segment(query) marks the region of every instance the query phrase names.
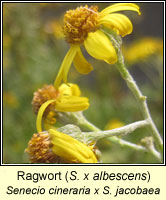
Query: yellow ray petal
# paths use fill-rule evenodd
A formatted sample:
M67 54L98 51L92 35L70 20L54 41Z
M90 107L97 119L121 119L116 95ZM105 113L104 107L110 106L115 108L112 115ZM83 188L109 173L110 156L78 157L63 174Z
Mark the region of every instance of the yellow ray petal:
M84 45L88 53L93 57L100 60L103 60L111 64L117 62L117 57L116 52L111 42L108 38L102 31L98 30L95 32L90 32L88 35L88 36L84 42Z
M55 81L54 84L54 86L57 90L59 86L63 78L63 80L66 84L67 82L67 76L72 62L79 48L79 45L71 45L71 46L64 59L62 63L59 71Z
M70 87L70 86L69 82L67 85L63 83L63 84L60 85L58 89L59 93L61 97L64 96L72 96L72 91Z
M99 25L102 24L112 29L122 36L124 36L131 33L133 29L133 27L131 21L130 22L129 18L122 14L109 14L99 19Z
M80 49L81 48L79 48L78 52L77 52L73 62L75 67L78 72L82 74L86 74L90 73L93 69L93 68L90 63L89 64L83 55Z
M61 84L61 85L58 90L59 91L61 96L65 95L66 96L80 96L81 94L81 92L79 86L76 84L69 83L68 85L64 84Z
M61 112L75 112L84 110L88 109L89 105L88 98L84 97L72 96L65 96L63 97L62 97L56 100L56 110L60 111Z
M44 113L44 112L48 105L56 101L57 100L51 100L47 101L43 104L42 105L39 110L38 113L36 121L36 126L38 133L42 131L42 117Z
M139 9L140 9L139 6L133 3L119 3L112 5L108 7L107 7L100 12L100 14L102 17L111 13L119 11L127 10L136 11L140 16L141 14L141 13Z
M74 161L76 160L81 162L82 163L97 163L97 161L96 157L90 148L89 148L84 144L75 139L68 135L57 131L52 129L50 129L49 132L51 139L51 143L53 144L52 151L58 156L66 158L68 160Z
M78 98L81 94L81 91L78 85L76 84L69 84L69 85L71 89L73 97L74 96L78 96Z

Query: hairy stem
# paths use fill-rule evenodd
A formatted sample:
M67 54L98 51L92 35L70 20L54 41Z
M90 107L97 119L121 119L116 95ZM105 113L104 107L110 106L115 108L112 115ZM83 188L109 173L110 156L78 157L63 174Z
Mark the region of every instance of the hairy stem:
M116 66L122 77L125 80L128 87L131 91L135 97L138 102L139 103L142 114L145 120L149 122L149 123L148 127L151 133L154 138L154 141L157 148L160 152L162 156L163 152L163 142L159 132L158 131L151 117L147 104L147 97L142 94L139 88L133 78L130 74L126 67L124 62L124 58L121 51L121 47L122 41L119 41L119 37L115 32L114 34L110 33L109 33L108 29L104 30L105 34L109 37L113 44L117 52L118 56L118 60L116 64Z
M162 155L163 151L163 142L161 138L160 134L157 129L152 119L147 105L147 100L146 102L147 97L142 94L138 87L136 83L126 68L124 62L123 56L120 50L119 52L119 59L116 65L116 66L120 73L122 77L126 82L128 87L131 91L137 100L140 106L141 111L145 120L148 121L148 127L151 132L152 136L153 135L155 143L157 148L160 152Z
M98 128L94 125L88 121L82 113L83 112L74 112L76 113L66 112L64 113L58 112L57 120L62 123L65 124L74 124L78 126L79 126L82 131L86 131L86 136L88 133L90 138L89 143L91 139L91 141L94 141L94 138L98 139L105 138L101 135L104 134L106 135L104 136L108 138L106 139L115 144L121 145L119 146L123 147L126 147L132 149L136 151L143 152L148 152L156 158L161 162L161 156L159 152L158 152L153 148L149 148L139 145L126 141L115 136L122 135L124 135L130 133L136 129L139 128L144 127L148 125L148 122L145 120L133 123L120 128L107 131L103 131ZM87 132L90 131L92 132Z
M103 131L99 131L95 132L95 135L94 132L86 132L85 135L86 133L86 138L88 138L88 143L93 142L91 141L96 141L103 138L117 136L123 136L128 134L131 133L138 128L140 128L144 127L148 125L148 122L145 120L141 121L135 122L125 126L118 128L113 129L111 130Z

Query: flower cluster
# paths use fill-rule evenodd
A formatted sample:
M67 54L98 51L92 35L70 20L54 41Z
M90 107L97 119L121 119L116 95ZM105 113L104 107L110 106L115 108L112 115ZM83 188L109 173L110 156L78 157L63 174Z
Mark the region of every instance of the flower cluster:
M29 141L27 149L25 150L29 155L31 163L80 163L78 162L85 163L96 163L97 159L95 153L95 149L94 145L89 144L85 144L64 133L58 131L55 129L57 128L50 126L56 122L56 112L74 112L86 110L89 106L88 98L81 96L81 92L77 84L63 84L57 89L54 88L53 85L46 85L42 88L37 90L34 94L32 102L33 110L37 114L37 118L36 125L38 133L34 133L30 141ZM46 131L42 131L42 118L44 118L45 127L48 127Z
M122 14L116 13L117 11L130 10L141 14L137 5L133 3L119 3L108 7L99 12L97 6L81 6L73 10L67 11L64 17L64 22L63 31L65 39L70 45L70 48L65 57L58 73L54 85L46 85L42 88L37 90L34 94L34 97L32 101L33 109L37 117L36 123L37 131L32 137L28 144L26 151L29 155L31 163L97 163L98 159L95 142L87 143L84 141L80 141L67 133L63 133L53 126L56 122L56 117L58 113L63 113L83 111L89 108L88 98L81 96L81 92L78 86L75 84L68 83L67 78L72 61L77 71L82 74L87 74L93 70L92 66L83 55L81 50L81 46L84 46L89 55L99 60L102 60L110 64L116 63L118 59L117 53L112 42L105 31L105 28L114 32L122 37L131 33L133 29L132 24L128 17ZM42 124L44 120L45 129L43 132ZM64 83L62 85L61 83L63 79ZM83 132L81 133L83 138L84 138Z

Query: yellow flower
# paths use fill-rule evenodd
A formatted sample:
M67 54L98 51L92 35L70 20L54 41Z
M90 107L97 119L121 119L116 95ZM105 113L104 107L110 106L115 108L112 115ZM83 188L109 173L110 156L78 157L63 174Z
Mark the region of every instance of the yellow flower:
M57 112L55 111L64 112L73 112L82 111L88 109L89 105L88 98L84 97L81 97L81 92L78 86L78 85L69 83L71 84L65 85L67 84L61 84L57 91L52 85L46 86L43 88L34 93L34 97L32 102L33 108L36 114L38 113L37 120L37 126L38 132L41 132L41 121L43 116L50 121L50 117L54 117L52 122L56 122L55 117L55 115L51 112Z
M46 102L40 107L37 117L36 124L36 125L38 133L33 135L30 141L29 141L27 149L25 151L29 153L31 163L97 163L97 159L93 151L93 146L95 145L90 145L88 146L85 144L81 142L66 134L59 132L54 128L48 129L48 131L43 132L42 129L42 117L44 112L49 105L50 104L56 101L57 100L50 100ZM64 95L68 95L71 91L69 90L65 90L65 86L63 84L62 90ZM73 89L75 93L80 92L77 87L76 91L74 88L77 85L72 85L74 86Z
M48 131L36 133L34 134L28 144L28 146L25 150L29 155L29 156L31 163L97 163L97 159L95 154L93 151L92 147L82 143L68 135L57 131L53 129L49 129Z
M116 128L120 128L120 127L124 126L124 123L117 119L112 119L114 120L110 120L107 125L106 124L105 130L111 130Z
M125 48L122 49L124 56L127 62L130 64L136 63L140 61L143 61L149 57L155 54L157 54L163 58L163 41L160 39L148 37L145 37L140 40L136 41L127 47L126 45Z
M83 44L88 53L93 57L97 59L102 60L108 63L113 64L117 62L117 57L116 52L111 42L101 29L102 26L105 26L110 29L114 31L119 35L124 36L131 33L133 29L131 21L123 14L113 13L115 12L125 10L130 10L138 12L138 14L141 14L137 5L133 3L120 3L112 5L106 8L100 12L98 12L98 8L95 6L88 7L87 5L83 7L79 7L74 10L67 11L64 17L64 26L63 28L65 37L67 42L70 43L70 48L65 57L62 63L58 74L54 84L55 88L58 88L62 80L67 84L67 77L70 67L73 62L76 69L79 73L84 74L88 74L93 68L90 63L87 62L81 51L80 46Z
M69 83L71 84L65 85L67 84L61 84L61 85L57 90L52 86L54 85L47 85L35 92L34 95L32 102L33 109L36 114L38 113L40 107L46 102L50 100L53 102L45 109L44 116L49 115L47 114L51 111L69 112L73 112L80 111L88 109L89 105L88 98L84 97L81 97L81 92L78 86L78 85Z

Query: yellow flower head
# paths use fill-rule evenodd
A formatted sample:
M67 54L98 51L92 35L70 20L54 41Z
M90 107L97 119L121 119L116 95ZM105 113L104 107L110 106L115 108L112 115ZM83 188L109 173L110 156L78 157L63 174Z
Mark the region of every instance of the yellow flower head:
M78 86L78 85L69 83L71 84L65 85L67 84L61 84L57 91L52 85L48 86L46 86L42 89L40 89L36 92L33 94L35 94L33 99L32 104L37 115L37 128L38 132L41 132L41 124L42 118L44 115L45 119L45 122L50 121L51 123L49 124L53 124L56 122L55 113L59 111L60 112L73 112L82 111L88 109L89 105L89 99L85 97L81 97L81 92Z
M122 49L123 51L124 56L126 60L129 64L133 64L139 62L139 61L143 61L150 57L151 56L157 54L162 58L163 56L163 41L161 39L149 37L146 37L134 42L130 45Z
M25 151L29 154L29 158L31 163L97 163L97 159L95 154L93 151L92 147L82 143L68 135L57 131L53 129L49 129L48 131L36 133L34 134L28 144L28 146Z
M90 145L88 146L85 144L81 142L66 134L59 132L54 128L52 128L47 131L43 132L42 129L42 117L44 112L48 106L52 103L56 101L57 100L49 100L44 103L40 108L37 116L36 125L38 133L39 134L34 134L28 144L28 148L24 151L28 152L28 153L30 157L30 161L33 163L96 163L97 159L94 153L95 151L95 147L93 153L93 146L95 145ZM61 86L62 93L65 95L70 95L68 94L72 91L66 90L64 84L62 88ZM80 92L76 86L77 90L74 89L75 85L73 85L73 89L75 93Z
M68 112L74 112L79 111L86 110L89 106L88 98L84 97L81 97L81 92L79 88L76 84L71 84L65 85L67 84L61 84L61 85L57 90L52 86L54 85L47 85L42 88L37 90L34 94L34 96L32 102L33 109L36 114L38 113L40 107L46 102L52 100L52 103L45 109L44 116L51 115L53 114L49 113L53 111Z
M83 7L79 7L74 10L67 11L64 17L64 26L63 28L65 37L67 42L70 43L70 48L65 57L61 65L59 72L55 81L55 88L58 88L62 80L67 84L67 77L72 61L76 69L79 73L84 74L88 74L94 68L87 61L81 52L80 45L83 44L88 53L93 57L97 59L102 60L108 63L113 64L117 62L117 55L115 50L111 42L102 30L102 25L114 31L119 35L124 36L131 33L133 29L131 21L123 14L115 13L114 12L125 10L130 10L138 12L138 14L141 14L137 5L133 3L120 3L112 5L106 8L100 12L98 12L98 8L95 6L88 7L87 5Z

